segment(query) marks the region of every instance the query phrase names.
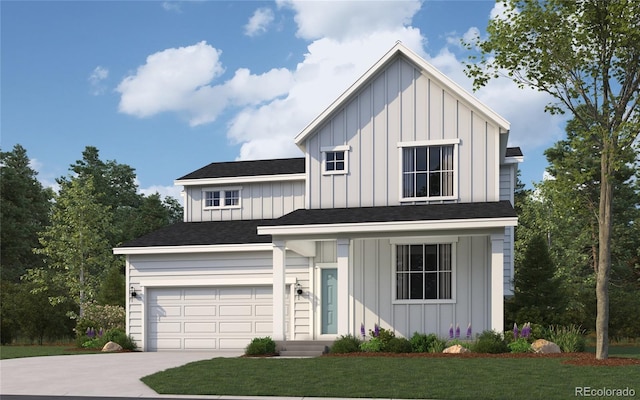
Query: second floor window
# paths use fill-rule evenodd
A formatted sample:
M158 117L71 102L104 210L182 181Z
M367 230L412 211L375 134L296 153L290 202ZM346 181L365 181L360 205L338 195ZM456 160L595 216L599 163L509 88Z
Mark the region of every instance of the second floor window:
M204 192L204 208L210 208L236 207L240 205L240 199L239 190L234 189L232 190L210 190Z
M454 144L448 144L444 145L428 145L422 146L402 147L402 198L408 199L413 198L446 197L450 197L454 196L454 176L455 172L454 163Z
M345 151L331 151L326 153L326 172L333 171L345 171Z
M341 145L339 146L321 147L322 157L322 171L324 175L347 174L349 169L348 164L348 160L350 147L347 145Z

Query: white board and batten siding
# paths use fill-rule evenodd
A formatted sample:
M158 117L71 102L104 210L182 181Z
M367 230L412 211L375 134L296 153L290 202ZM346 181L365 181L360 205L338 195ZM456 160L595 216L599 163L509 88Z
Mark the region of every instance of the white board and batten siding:
M470 322L474 333L481 332L491 328L491 298L489 290L491 278L490 257L490 241L488 236L458 236L455 247L456 251L453 274L454 278L454 298L450 301L413 302L395 301L393 291L395 283L392 255L392 244L390 239L356 239L352 241L353 262L349 266L349 315L353 316L350 320L349 333L360 336L360 323L364 324L367 331L378 324L383 328L395 331L396 335L408 338L416 332L425 333L434 333L441 337L448 337L450 325L459 325L464 335ZM335 262L335 242L319 242L317 262Z
M308 182L307 208L320 208L400 205L400 155L398 143L449 139L458 141L457 166L457 201L464 202L497 201L499 196L499 127L473 110L468 102L452 93L406 59L399 57L389 64L383 71L376 75L347 103L332 114L331 118L306 139ZM348 174L322 175L322 148L349 145Z
M503 279L504 295L507 296L513 295L514 263L514 238L515 227L506 227L504 241L504 275ZM500 167L500 200L508 200L514 206L514 194L517 176L517 164L513 163L511 164L502 164Z
M272 252L256 252L143 255L128 255L128 283L138 289L138 297L129 299L128 331L144 351L175 350L243 350L253 337L271 336L273 311L272 294ZM288 251L287 256L287 281L308 281L308 259ZM302 336L308 332L309 322L302 313L295 317L295 327L291 327L290 308L299 309L301 300L294 298L287 293L287 306L286 315L289 333L292 329Z
M305 182L301 181L279 181L242 183L238 185L215 186L211 185L201 186L185 186L185 207L186 213L185 217L187 222L196 222L230 220L265 219L277 218L297 209L304 208ZM223 190L229 187L239 190L240 202L239 207L204 208L204 192L212 190Z

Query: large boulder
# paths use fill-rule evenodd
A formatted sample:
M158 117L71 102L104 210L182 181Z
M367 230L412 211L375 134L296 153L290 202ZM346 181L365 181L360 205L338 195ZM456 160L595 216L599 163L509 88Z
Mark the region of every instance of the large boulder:
M471 351L459 344L455 345L451 346L443 350L443 353L454 354L467 353Z
M556 344L552 342L548 341L544 339L538 339L532 343L531 348L535 353L544 354L561 353L560 347Z
M102 348L102 352L116 352L121 351L124 349L119 344L111 341L110 341L105 344L106 345Z

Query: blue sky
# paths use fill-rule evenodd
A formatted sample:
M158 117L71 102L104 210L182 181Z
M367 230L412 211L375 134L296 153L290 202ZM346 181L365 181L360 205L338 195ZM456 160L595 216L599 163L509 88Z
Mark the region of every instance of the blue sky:
M301 2L281 0L274 2L226 1L1 1L1 147L5 152L18 143L25 147L44 185L53 185L56 177L69 174L68 167L79 158L86 145L98 147L103 160L116 160L134 167L143 193L157 191L177 197L181 188L173 188L173 180L213 161L302 156L292 141L298 132L399 40L470 91L472 82L464 75L461 63L469 54L459 46L460 38L479 32L483 36L489 17L501 10L491 1ZM526 161L521 165L523 182L541 181L546 162L542 151L563 136L564 118L545 114L543 109L550 99L540 93L519 89L506 78L494 81L474 95L511 122L510 145L522 147Z

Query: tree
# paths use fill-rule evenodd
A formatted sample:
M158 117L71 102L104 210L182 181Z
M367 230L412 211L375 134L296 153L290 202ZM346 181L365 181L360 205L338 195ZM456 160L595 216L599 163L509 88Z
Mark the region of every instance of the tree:
M49 219L50 201L53 195L52 189L44 189L36 177L38 173L30 167L26 150L21 145L15 145L11 152L0 152L1 192L0 222L2 227L0 231L0 273L3 280L17 283L27 269L42 265L42 258L33 253L32 249L38 246L38 232L48 225Z
M108 207L111 211L116 229L108 234L109 243L113 247L124 241L134 239L128 233L128 227L135 216L136 210L141 206L143 196L137 193L138 189L136 182L135 169L125 164L121 164L113 160L101 161L97 147L87 146L82 154L82 159L69 166L73 175L56 179L63 190L70 185L73 180L91 178L93 182L93 196L98 203Z
M29 271L29 279L37 283L41 290L48 290L53 284L67 288L70 297L79 309L80 317L83 313L83 304L94 298L101 277L114 263L114 259L107 235L114 231L110 209L97 201L92 177L71 179L56 198L51 218L51 224L40 235L41 249L36 249L37 253L47 257L46 267L41 269L33 269ZM65 295L51 297L52 305L66 301Z
M557 324L563 322L564 309L566 301L560 282L555 276L556 268L549 253L546 237L539 233L529 240L524 256L516 265L514 283L514 297L507 304L506 310L512 320L507 322L518 322L522 323L534 321L544 325Z
M611 269L612 216L614 191L613 176L623 161L620 155L632 146L640 131L640 2L633 0L610 1L606 0L587 0L578 2L571 0L504 0L505 11L490 21L487 29L489 37L468 44L469 48L476 45L480 52L480 57L471 56L465 72L473 78L475 89L506 72L520 87L528 87L550 94L558 101L547 106L549 112L570 112L574 118L596 142L600 168L600 188L597 213L598 229L598 247L596 281L596 359L608 359L609 289Z

